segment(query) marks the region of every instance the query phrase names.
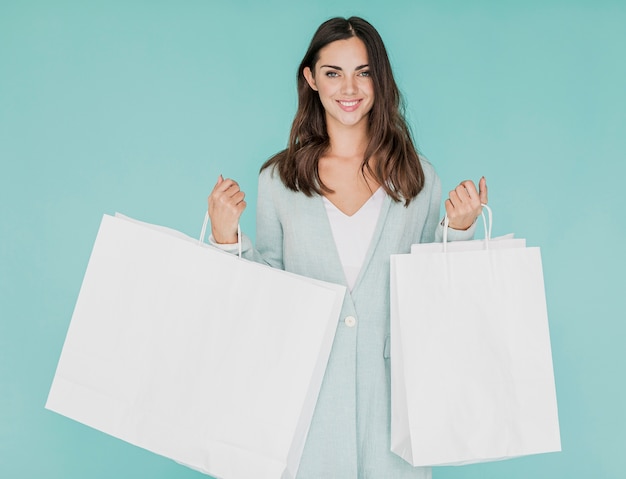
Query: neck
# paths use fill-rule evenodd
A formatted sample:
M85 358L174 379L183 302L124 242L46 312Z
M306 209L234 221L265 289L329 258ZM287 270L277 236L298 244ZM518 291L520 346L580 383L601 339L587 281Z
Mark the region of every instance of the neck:
M327 130L330 141L330 155L337 157L342 157L351 158L358 157L362 162L369 140L367 122L363 121L356 125L349 126L327 123Z

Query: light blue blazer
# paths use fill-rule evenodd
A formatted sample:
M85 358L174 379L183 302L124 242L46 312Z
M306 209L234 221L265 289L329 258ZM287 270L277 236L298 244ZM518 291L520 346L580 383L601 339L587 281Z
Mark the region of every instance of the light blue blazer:
M301 479L375 479L431 478L430 468L415 468L390 451L390 364L389 337L390 309L389 294L390 254L408 253L412 243L431 242L441 238L440 213L441 191L440 182L430 163L422 160L426 177L425 188L407 207L386 197L363 267L351 293L346 294L331 353L297 476ZM310 197L287 189L272 169L264 169L259 178L257 213L257 237L255 249L248 237L242 236L243 254L245 258L313 278L346 285L345 279L322 198L318 196ZM449 230L449 240L472 238L472 228L464 232Z

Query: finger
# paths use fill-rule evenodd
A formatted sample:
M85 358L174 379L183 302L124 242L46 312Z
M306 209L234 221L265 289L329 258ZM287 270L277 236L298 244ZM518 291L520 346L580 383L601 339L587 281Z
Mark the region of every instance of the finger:
M449 192L449 198L445 201L450 203L450 206L452 209L459 205L460 205L461 201L458 192L455 190L453 190Z
M214 191L216 188L216 187L220 185L224 180L222 175L220 174L218 177L217 181L214 187Z
M223 180L215 186L213 192L209 195L208 199L209 209L212 203L227 204L233 201L233 197L240 192L239 185L232 180L225 180L221 179ZM243 196L243 191L241 193Z
M485 177L484 176L480 179L479 184L479 197L482 204L487 204L488 202L488 190Z
M211 203L214 197L219 185L224 181L223 176L220 174L218 177L217 181L212 191L209 195L207 199L208 201L208 205L210 211L211 208Z
M235 183L235 184L231 185L224 193L224 196L234 202L237 203L239 202L239 198L243 199L244 194L245 193L240 190L239 185Z
M238 205L242 202L243 202L245 197L245 193L241 191L238 191L237 193L231 196L231 200L233 204Z
M469 192L463 183L462 183L455 187L455 189L449 195L453 202L455 207L460 207L464 203L468 203L471 199Z
M464 189L467 196L467 198L472 199L478 198L478 193L474 184L472 180L466 180L462 182L461 183L458 188L462 188ZM463 192L462 189L461 192Z
M224 179L219 183L217 184L214 191L218 193L226 193L231 196L235 193L239 191L239 186L237 182L231 179Z

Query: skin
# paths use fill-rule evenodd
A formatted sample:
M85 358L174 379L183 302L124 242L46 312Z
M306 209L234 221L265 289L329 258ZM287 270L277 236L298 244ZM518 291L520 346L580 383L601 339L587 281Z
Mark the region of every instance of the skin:
M310 87L318 93L326 114L326 121L330 142L330 149L319 161L319 175L324 184L334 191L325 196L345 214L350 216L357 212L380 186L373 178L363 174L360 170L368 140L367 118L375 100L373 84L369 74L367 49L358 37L347 39L333 42L320 50L319 59L313 69L305 68L303 74ZM245 196L233 179L223 179L221 174L208 199L208 206L213 238L217 243L230 244L237 242L237 226L241 215L246 207ZM462 181L449 195L445 202L445 207L451 229L468 230L482 210L481 203L487 204L487 185L484 177L479 180L478 189L471 180Z

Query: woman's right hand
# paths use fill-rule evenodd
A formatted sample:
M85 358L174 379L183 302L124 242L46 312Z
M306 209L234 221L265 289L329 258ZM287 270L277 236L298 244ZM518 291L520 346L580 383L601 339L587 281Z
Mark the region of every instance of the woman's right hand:
M208 198L208 211L211 222L212 235L215 242L219 244L231 244L239 242L237 234L239 219L246 206L244 199L245 195L240 189L238 184L233 179L225 179L220 175L217 182Z

